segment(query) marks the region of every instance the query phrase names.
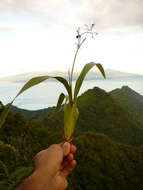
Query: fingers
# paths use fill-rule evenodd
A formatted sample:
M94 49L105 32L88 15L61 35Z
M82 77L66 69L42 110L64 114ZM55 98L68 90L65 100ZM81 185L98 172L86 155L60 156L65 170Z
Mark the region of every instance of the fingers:
M70 163L69 169L70 173L75 167L77 163L76 160L72 160Z
M75 147L77 146L71 145L70 148L70 152L65 158L62 165L62 169L61 170L63 176L64 174L64 177L67 177L72 171L75 167L77 163L76 164L76 160L74 160L74 155L75 153L77 148Z
M70 152L74 154L75 153L77 148L76 147L75 145L71 144L70 148Z
M72 161L74 157L73 154L70 153L67 157L68 161Z
M67 177L72 171L75 167L77 163L76 164L76 160L73 160L69 162L68 161L68 165L67 163L63 169L62 168L61 174L65 177Z
M76 146L75 146L71 144L70 145L70 153L66 155L68 156L65 156L63 161L61 169L62 167L62 169L65 168L68 164L69 166L69 162L73 160L74 160L74 154L76 151Z

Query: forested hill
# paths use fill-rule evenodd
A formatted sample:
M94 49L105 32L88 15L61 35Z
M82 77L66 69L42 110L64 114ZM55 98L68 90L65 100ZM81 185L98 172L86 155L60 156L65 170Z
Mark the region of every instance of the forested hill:
M137 115L140 113L134 109L134 113L131 108L136 101L140 107L142 96L139 95L140 98L135 98L138 94L132 95L136 93L127 87L123 87L120 91L124 92L125 88L129 90L128 98L132 97L134 101L130 101L128 105L114 97L112 92L108 93L99 88L95 87L82 94L79 98L78 104L80 115L76 128L76 132L73 139L73 143L76 144L77 148L76 158L78 162L76 169L69 178L69 190L118 190L134 190L143 189L143 177L142 173L143 169L143 121ZM4 125L0 130L0 190L14 190L20 181L32 171L33 167L33 157L36 153L54 143L61 142L62 140L63 118L63 111L61 111L54 116L50 115L53 108L49 108L44 110L39 110L33 113L29 111L16 108L13 107ZM127 99L127 93L121 93L120 92L120 97L125 96L125 94ZM0 102L0 109L3 109L3 105Z
M120 105L118 101L114 100L110 94L99 88L95 87L95 88L89 90L82 94L79 98L78 104L80 115L79 114L79 119L77 125L76 134L78 135L88 131L97 132L103 133L107 135L112 139L118 142L119 142L131 145L139 145L143 144L143 123L134 115L129 111L121 104ZM48 126L50 130L61 130L61 129L63 125L63 115L62 113L58 113L54 119L50 117L50 113L44 120L44 124Z
M116 102L121 106L123 107L130 112L131 112L136 115L140 115L138 116L143 117L143 96L136 92L132 89L127 86L123 86L122 88L118 88L110 92L109 91L109 95L111 95L115 102ZM32 119L41 119L45 117L46 117L47 113L52 111L54 108L55 107L44 108L46 109L32 110L27 110L19 108L15 106L12 106L12 112L21 113L27 117L27 118ZM96 89L98 89L97 87Z
M143 117L143 96L136 92L132 89L127 86L123 86L120 90L119 88L112 91L110 93L114 99L124 106L133 113L136 114L137 114L142 117Z
M143 108L142 104L143 100L143 96L140 95L128 87L123 87L120 89L116 89L109 93L97 87L88 90L79 97L78 105L80 114L79 119L77 124L76 135L78 135L88 131L97 132L103 133L107 135L112 139L119 142L131 145L138 145L143 144L143 120L138 115L139 113L141 117L141 108ZM49 129L49 131L60 131L63 127L63 113L62 111L53 117L50 116L54 107L35 111L24 110L13 106L11 111L14 113L21 113L29 119L39 119L41 123Z
M15 106L12 106L11 111L16 113L20 113L24 115L29 119L41 119L45 117L46 117L47 113L52 111L54 108L55 107L44 108L46 109L34 110L27 110L19 108Z

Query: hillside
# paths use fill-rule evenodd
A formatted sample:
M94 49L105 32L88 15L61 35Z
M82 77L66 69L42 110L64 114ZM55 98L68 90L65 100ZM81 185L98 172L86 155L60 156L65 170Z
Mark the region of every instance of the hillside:
M110 92L110 93L114 99L124 106L130 111L135 114L139 115L139 116L143 117L143 96L133 90L127 86L123 86L122 88L118 89L116 89Z
M11 111L16 113L20 113L24 115L29 119L41 119L45 117L46 117L47 113L52 111L54 108L50 107L48 108L37 110L32 110L34 111L30 110L27 110L19 108L15 106L12 106Z
M143 146L135 148L129 146L116 143L106 136L102 134L90 133L92 132L83 134L74 139L74 143L77 146L78 150L76 154L76 159L78 164L75 170L72 174L69 179L69 190L92 190L96 189L101 190L137 190L143 188L142 178L143 162ZM0 184L0 189L5 190L15 189L14 187L26 176L32 171L32 159L33 155L41 149L45 148L52 143L57 141L58 136L54 132L53 135L47 133L43 136L42 129L37 140L29 134L29 141L28 152L24 158L20 149L16 148L12 145L5 144L1 142L0 147L1 152L0 155L1 164L5 164L9 173L8 174L8 179L4 170L3 165L0 165L1 169ZM38 133L33 130L32 133L34 135ZM29 161L25 162L27 155Z
M106 134L107 135L114 140L116 140L122 143L135 145L140 144L142 144L143 140L143 133L142 126L138 120L139 119L132 114L128 112L125 108L112 98L110 94L98 88L93 88L95 89L89 90L82 95L79 99L79 110L81 114L81 117L79 118L79 122L81 130L85 131L87 129L90 131L94 131Z
M131 113L125 108L117 101L114 100L110 94L101 89L96 87L87 91L80 96L78 104L80 115L79 114L79 119L77 124L76 135L81 134L84 132L90 131L103 133L107 135L114 140L115 140L122 143L133 145L139 145L143 144L143 131L142 126L138 118ZM58 113L56 117L54 119L50 118L50 114L44 119L44 123L49 129L50 130L61 130L61 129L63 125L63 115L62 113Z
M87 133L80 136L75 139L75 143L77 144L78 150L76 155L77 163L79 163L71 177L71 190L95 190L93 189L102 190L134 190L143 189L143 178L142 174L143 164L143 146L139 148L134 148L116 143L106 136L102 134Z
M79 97L79 101L78 105L80 113L79 119L77 124L76 135L82 134L84 132L90 131L103 133L107 135L114 140L123 143L133 145L138 145L143 144L143 123L138 114L139 113L141 114L139 107L142 108L141 103L143 99L142 96L127 87L122 87L121 91L117 89L109 93L108 93L103 90L99 88L95 87L95 88L89 90L84 93ZM24 115L29 119L40 119L43 124L48 127L49 131L60 131L63 127L63 111L59 112L55 117L51 117L51 111L55 108L48 108L40 110L35 111L31 111L18 108L14 106L12 108L12 112L16 113L20 113ZM115 98L115 92L120 91L120 96L125 101L119 101L119 98ZM130 99L130 104L126 101ZM132 106L133 104L135 108L133 110ZM130 92L127 95L126 91Z
M69 178L69 186L68 190L116 190L134 190L143 189L143 177L142 173L143 169L143 131L141 123L135 115L122 103L112 97L112 95L99 88L96 87L87 91L80 96L78 104L80 115L76 128L76 133L73 142L77 147L76 159L78 164L75 170ZM49 108L43 112L45 110L38 110L37 113L18 109L13 107L4 125L0 130L0 190L14 190L18 183L32 172L33 168L33 158L36 153L54 143L58 143L62 141L63 113L61 110L55 117L52 116ZM4 106L0 103L2 110Z

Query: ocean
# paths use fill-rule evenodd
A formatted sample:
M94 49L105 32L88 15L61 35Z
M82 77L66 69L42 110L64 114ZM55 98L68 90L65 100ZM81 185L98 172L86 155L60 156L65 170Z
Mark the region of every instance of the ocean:
M21 95L15 100L14 105L19 107L20 108L31 110L36 110L45 108L55 106L59 95L61 92L65 92L64 88L63 87L60 83L53 81L48 81L43 83L42 83L28 90ZM85 80L80 91L80 95L81 94L87 90L92 88L96 86L101 88L107 91L108 92L116 88L120 88L123 86L128 86L134 90L142 95L143 95L143 76L140 76L136 77L132 77L114 78L103 80L105 79L91 80ZM20 83L18 82L16 83L0 82L0 100L3 104L7 104L8 103L13 99L20 89L24 84L25 83ZM75 82L72 83L75 84Z

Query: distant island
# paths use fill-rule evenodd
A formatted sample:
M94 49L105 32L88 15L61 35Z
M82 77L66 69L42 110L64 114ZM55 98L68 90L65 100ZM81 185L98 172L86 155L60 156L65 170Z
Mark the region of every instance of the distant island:
M32 78L32 77L45 75L54 76L61 76L67 78L68 78L67 72L56 71L54 72L42 72L28 73L22 74L11 76L0 78L0 82L25 82ZM107 78L108 79L116 78L129 77L143 77L143 75L134 74L130 73L123 72L109 69L105 70ZM93 71L95 72L91 72L87 75L86 80L102 79L102 78L99 72ZM74 81L77 77L79 73L74 73L73 79ZM49 80L53 80L55 79L51 79Z

